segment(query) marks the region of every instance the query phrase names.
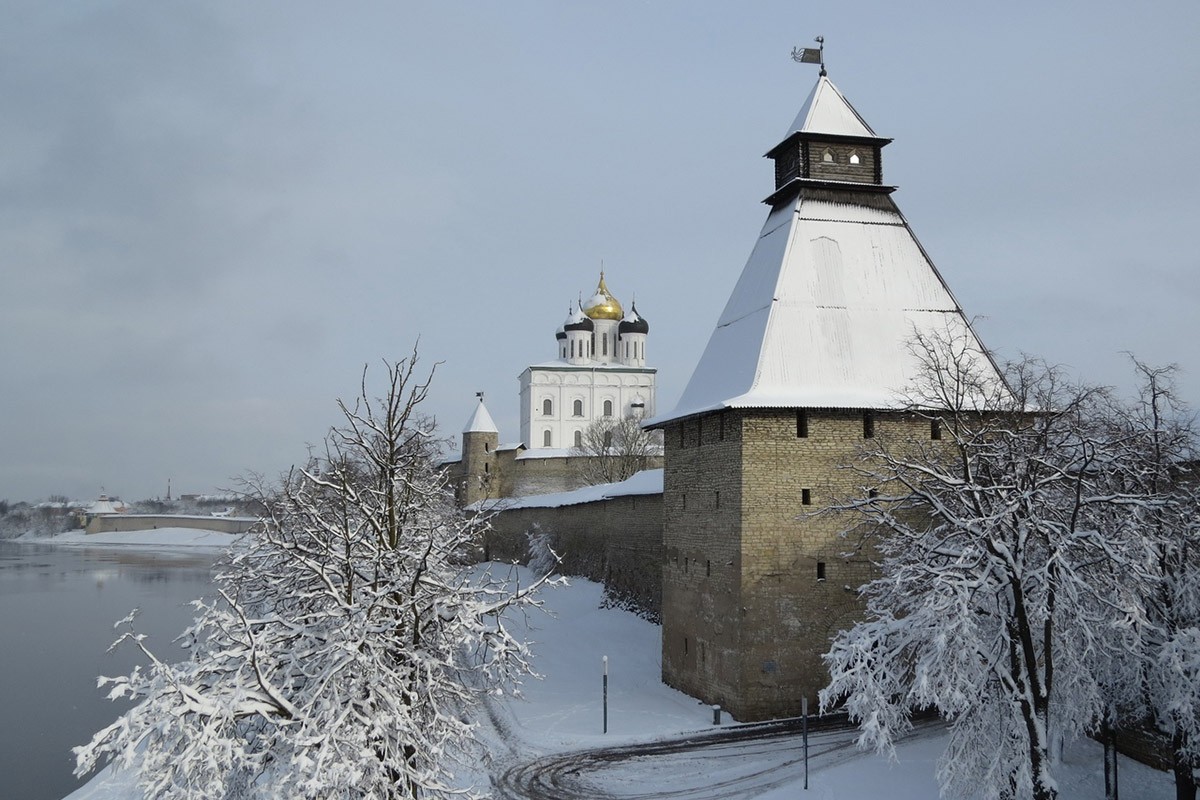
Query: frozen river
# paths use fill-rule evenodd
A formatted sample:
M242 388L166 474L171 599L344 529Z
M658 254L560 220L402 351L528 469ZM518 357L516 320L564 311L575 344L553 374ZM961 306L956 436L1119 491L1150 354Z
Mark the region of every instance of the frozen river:
M137 629L150 635L150 648L173 654L182 653L169 642L191 619L190 601L211 591L212 552L179 554L126 547L97 548L53 547L0 542L0 798L59 800L80 784L73 776L72 746L85 743L94 731L112 720L128 705L108 701L96 686L96 676L125 673L138 661L131 647L108 654L107 649L117 635L112 624L139 607Z

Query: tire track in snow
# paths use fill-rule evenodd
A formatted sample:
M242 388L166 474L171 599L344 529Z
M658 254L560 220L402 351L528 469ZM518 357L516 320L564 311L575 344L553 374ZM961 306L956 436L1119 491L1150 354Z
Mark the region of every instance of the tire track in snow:
M733 727L669 740L593 749L549 755L512 767L493 777L493 787L502 800L747 800L768 790L801 779L803 772L803 745L800 720L794 719ZM857 756L853 728L843 717L810 720L810 773ZM925 721L918 724L918 732L935 727Z

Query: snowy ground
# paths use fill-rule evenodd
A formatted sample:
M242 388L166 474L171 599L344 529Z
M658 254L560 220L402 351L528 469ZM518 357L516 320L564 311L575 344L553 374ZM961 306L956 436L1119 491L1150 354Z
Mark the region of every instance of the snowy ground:
M600 609L601 586L573 578L570 586L548 590L545 601L553 616L536 613L514 624L525 626L537 652L535 665L544 678L522 686L523 701L497 702L481 722L481 732L493 754L493 763L474 777L486 786L487 774L560 772L584 793L576 794L564 786L545 797L648 798L683 800L794 799L803 792L803 764L798 736L780 736L700 747L661 747L663 743L712 731L711 708L659 682L659 628L626 612ZM939 796L934 775L936 762L945 744L945 731L932 725L898 747L897 763L854 749L846 733L815 733L811 736L809 797L831 800L886 796L891 800L925 800ZM1071 746L1058 775L1062 800L1103 797L1100 750L1092 741ZM1175 796L1169 776L1122 758L1121 780L1126 796L1157 800ZM69 796L69 800L133 800L138 797L129 780L106 772ZM602 733L602 656L609 656L609 734ZM658 741L660 754L641 754L632 745ZM621 747L616 753L601 748Z

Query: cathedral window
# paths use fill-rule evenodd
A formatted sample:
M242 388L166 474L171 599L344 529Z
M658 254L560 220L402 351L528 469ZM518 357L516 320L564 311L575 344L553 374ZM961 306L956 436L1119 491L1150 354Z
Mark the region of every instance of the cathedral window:
M608 337L603 335L602 340L602 354L606 356L608 355Z
M574 447L582 447L582 432L578 430L574 432Z
M613 404L611 400L605 400L603 406L603 415L606 417L611 417L613 414Z
M552 435L550 430L545 430L543 434L543 447L552 447Z
M583 403L581 399L576 399L573 403L573 416L579 417L583 417Z
M571 358L575 358L575 342L573 339L571 342Z
M544 399L542 411L543 415L548 416L552 415L552 400L548 398Z
M611 448L613 444L613 437L611 431L605 431L603 438L603 445L605 449Z

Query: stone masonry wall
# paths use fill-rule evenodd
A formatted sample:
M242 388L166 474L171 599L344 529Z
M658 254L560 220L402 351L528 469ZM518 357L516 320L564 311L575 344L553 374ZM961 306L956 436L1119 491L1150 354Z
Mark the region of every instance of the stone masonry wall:
M631 608L656 621L661 613L662 559L662 494L623 496L602 501L557 507L515 509L498 513L492 520L492 529L485 536L485 559L528 562L528 533L535 528L551 536L551 546L564 559L560 572L604 583L606 597L618 605Z
M662 660L664 681L708 703L717 703L731 709L739 693L741 635L740 589L741 579L740 518L743 513L740 412L727 411L675 423L665 428L667 459L664 475L663 627Z
M860 497L869 490L854 472L843 467L856 457L869 427L861 411L727 410L722 441L717 414L668 426L664 500L664 598L663 675L667 683L727 709L742 721L798 714L804 697L812 704L829 678L821 660L834 634L852 624L863 610L856 590L875 574L867 555L854 552L855 540L840 536L854 521L845 514L815 514L837 500ZM930 436L929 422L899 414L872 413L869 425L874 436L902 439ZM708 492L720 489L721 507L700 506ZM697 574L697 558L704 571Z

